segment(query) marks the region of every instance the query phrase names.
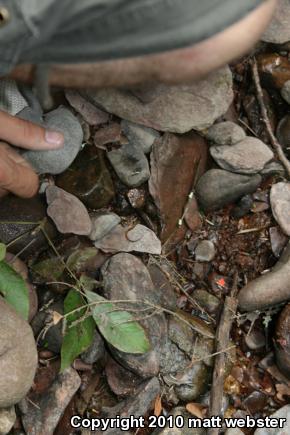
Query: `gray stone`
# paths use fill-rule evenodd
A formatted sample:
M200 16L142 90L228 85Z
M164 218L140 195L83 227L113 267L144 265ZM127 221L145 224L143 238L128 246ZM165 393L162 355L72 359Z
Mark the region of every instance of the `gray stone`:
M266 342L266 340L265 336L261 331L257 330L253 329L255 330L250 331L250 333L246 335L245 340L245 342L248 348L252 350L256 350L261 349L265 346Z
M220 300L215 296L205 290L201 289L196 289L193 294L193 298L197 301L199 305L211 314L212 314L216 313L220 305Z
M150 173L149 165L143 150L138 147L132 143L123 144L119 149L115 149L107 153L108 158L118 176L123 183L130 187L138 187L149 179Z
M219 166L224 169L232 172L244 174L254 174L262 170L267 163L275 156L268 146L258 139L250 137L247 138L238 143L233 146L229 146L225 145L221 146L212 146L210 149L210 153Z
M8 435L13 426L16 420L16 415L14 406L13 406L9 408L0 409L0 435Z
M215 124L207 131L206 135L207 139L214 142L215 144L222 145L232 145L238 143L246 137L246 133L244 131L240 126L233 122L229 121L219 123Z
M101 360L104 357L105 353L105 348L104 341L100 334L96 331L94 337L94 339L91 345L81 356L82 361L86 363L87 364L94 364Z
M242 311L246 311L263 310L274 305L285 302L290 300L290 282L289 278L290 274L290 243L288 243L280 259L270 272L264 274L249 283L241 289L238 296L239 308Z
M275 14L269 26L266 31L262 37L262 40L266 42L274 43L278 44L282 44L290 40L290 5L289 0L278 0L278 4L275 11Z
M153 86L146 90L142 90L138 95L123 90L113 89L106 89L90 91L87 95L90 100L103 108L107 111L132 122L150 127L160 131L166 131L180 133L184 133L193 129L199 131L204 130L210 126L221 116L226 113L233 99L232 80L232 75L229 67L225 67L208 76L204 79L189 85L168 86L161 84Z
M285 435L290 433L290 405L286 405L270 416L272 418L279 419L283 419L287 420L284 423L283 428L258 428L254 433L254 435Z
M231 429L227 429L227 432L226 430L225 435L244 435L244 431L243 433L239 428L229 428Z
M158 429L154 431L152 435L205 435L207 430L199 428L198 429L190 428L188 423L190 419L194 417L191 414L187 412L185 408L181 407L178 407L173 409L170 413L174 418L174 422L176 418L176 417L181 416L184 420L185 424L182 428L178 428L174 423L174 428L167 428L160 430Z
M202 240L204 241L199 242L196 248L195 253L195 257L196 261L205 262L209 262L213 260L215 256L216 252L214 244L211 241L207 240Z
M142 149L145 154L151 152L152 147L155 140L160 137L160 133L153 129L124 120L121 123L122 129L128 140L138 147Z
M96 241L101 239L106 235L115 227L121 222L121 219L117 214L108 212L100 212L98 213L93 214L95 215L91 215L92 226L92 230L89 236L89 237L92 241Z
M23 154L26 159L38 173L44 173L59 174L65 171L71 164L80 150L82 145L83 135L82 127L76 117L67 109L63 107L61 107L45 115L44 126L49 129L62 132L64 135L65 140L63 148L57 150L35 151L30 150L23 153Z
M178 381L179 385L174 388L176 394L180 400L187 402L193 401L197 401L200 396L205 393L209 380L209 370L203 362L196 362L192 367L185 369L181 376L178 376Z
M290 80L289 80L285 82L281 90L281 94L285 101L289 104L290 104Z
M260 170L260 174L267 177L270 176L277 175L284 176L285 174L285 169L282 164L276 161L272 161L265 165L265 166L261 172Z
M283 231L286 235L290 236L290 183L284 182L280 182L273 185L271 189L270 198L272 210L275 219L278 223Z
M236 201L246 194L253 193L258 187L262 180L260 175L249 176L247 175L236 174L226 171L218 169L211 169L200 178L196 187L197 196L200 204L204 210L216 210Z
M6 408L17 403L25 396L32 385L37 365L37 351L32 331L28 323L21 318L12 307L5 302L1 297L0 300L0 390L0 408Z

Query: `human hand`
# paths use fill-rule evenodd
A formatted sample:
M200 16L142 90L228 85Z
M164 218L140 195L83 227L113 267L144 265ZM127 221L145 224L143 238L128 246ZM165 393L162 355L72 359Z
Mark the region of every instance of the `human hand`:
M21 148L35 150L42 150L57 149L62 147L64 143L64 139L62 133L46 130L42 127L15 117L0 110L0 139L6 142L0 142L0 197L10 192L22 197L32 197L37 193L38 185L38 177L28 162L11 147L8 143Z

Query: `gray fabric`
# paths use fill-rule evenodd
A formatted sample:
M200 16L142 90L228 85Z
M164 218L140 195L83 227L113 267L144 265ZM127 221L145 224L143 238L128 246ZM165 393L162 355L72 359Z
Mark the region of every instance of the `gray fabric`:
M0 74L6 72L17 63L65 63L86 62L155 53L188 46L211 36L237 21L263 2L263 0L2 0L1 4L9 9L12 17L8 24L0 28Z
M0 110L10 113L11 115L15 115L21 111L28 106L27 102L20 92L17 85L15 81L6 79L2 79L0 82Z

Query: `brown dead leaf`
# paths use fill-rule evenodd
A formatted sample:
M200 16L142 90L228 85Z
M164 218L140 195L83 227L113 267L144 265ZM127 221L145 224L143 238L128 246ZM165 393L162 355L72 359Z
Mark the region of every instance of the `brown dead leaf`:
M61 320L62 322L63 316L61 314L55 311L53 311L52 314L52 321L53 325L57 325Z
M290 386L283 383L284 384L276 384L277 396L278 400L283 401L287 400L285 398L285 396L290 398Z
M162 404L162 400L160 395L158 395L155 401L154 410L154 414L157 418L158 417L161 415L163 407Z
M205 417L207 410L208 409L204 406L198 403L188 403L186 406L186 410L191 414L196 417L202 419Z

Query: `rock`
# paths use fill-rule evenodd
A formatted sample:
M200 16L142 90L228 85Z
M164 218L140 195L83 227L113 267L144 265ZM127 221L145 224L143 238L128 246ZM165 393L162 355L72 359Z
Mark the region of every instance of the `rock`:
M260 171L260 174L263 176L267 177L275 175L284 176L285 174L285 170L283 166L283 165L278 162L274 161L270 162L271 163L266 164L262 171Z
M207 367L202 362L198 362L188 369L185 369L183 373L178 376L177 380L178 384L175 388L175 392L179 399L186 402L197 401L200 396L205 392L209 382L209 371Z
M135 209L141 209L145 206L146 196L145 190L133 188L134 189L130 189L127 193L127 197L129 201L131 206Z
M241 199L237 204L235 208L233 209L231 213L233 217L239 219L244 216L250 212L253 206L253 199L251 195L245 195L245 196L241 198Z
M216 119L225 114L233 99L232 80L232 75L229 67L224 67L204 79L191 85L171 86L160 84L154 86L150 85L150 89L141 93L141 96L124 90L112 89L106 89L91 91L87 94L90 101L123 119L155 129L159 131L166 131L179 133L183 133L193 130L204 130L214 123Z
M117 214L108 212L100 212L93 215L91 215L92 226L92 230L89 236L89 237L92 241L96 241L101 239L106 235L121 222L121 219Z
M32 331L28 323L19 316L14 309L9 306L1 297L0 299L0 328L1 332L0 347L0 408L6 408L17 403L25 396L32 385L37 365L37 354L36 347Z
M288 304L282 311L280 315L276 324L274 344L275 346L275 352L277 364L282 373L290 379L290 333L289 335L290 327L290 305Z
M108 234L100 240L95 242L95 247L96 247L106 253L129 252L135 251L138 252L149 253L157 255L161 255L161 243L153 231L143 225L137 224L133 229L131 226L123 227L122 225L118 225Z
M193 232L201 228L202 224L202 222L198 207L198 204L196 199L194 195L192 198L189 198L187 204L185 208L184 219L189 229Z
M208 313L212 314L216 314L219 308L221 302L220 301L217 297L202 289L198 289L194 291L193 295L193 299L197 301L200 306L205 309Z
M14 424L16 420L16 415L14 406L13 406L9 408L0 409L0 435L5 435L9 434L14 425Z
M103 152L92 146L86 146L79 154L74 162L69 169L61 175L57 177L56 184L63 189L79 198L86 206L92 209L99 209L106 206L111 202L115 195L113 182L109 171L106 165Z
M289 80L285 82L281 90L281 94L285 101L289 104L290 104L290 80Z
M0 216L1 225L0 226L0 239L3 243L8 244L15 240L8 250L15 254L17 254L21 252L20 257L25 260L28 256L48 247L47 242L41 231L36 230L37 224L43 221L45 230L52 240L55 238L57 232L53 224L47 218L45 205L41 198L38 195L30 199L19 198L12 195L9 195L1 199ZM25 224L24 226L23 222L32 222L32 224ZM13 221L13 223L8 222Z
M247 137L244 131L240 126L233 122L229 121L226 121L215 124L211 127L209 129L206 133L207 139L219 145L232 145L237 143L241 141Z
M245 342L247 346L250 350L259 350L263 348L266 344L266 340L265 336L261 331L254 329L253 329L249 332L251 333L246 334L245 341Z
M278 429L280 428L275 429L271 428L258 428L254 433L254 435L284 435L290 432L290 405L287 405L281 408L273 414L270 417L277 420L281 419L285 419L284 423L283 428Z
M50 216L56 225L58 231L64 234L71 233L81 235L90 235L92 228L92 224L88 213L84 205L80 201L80 200L71 194L55 186L51 186L46 189L46 196L48 204L47 214Z
M73 368L68 368L57 376L56 380L52 384L49 389L40 395L32 392L29 396L30 401L27 401L27 409L25 413L22 417L22 422L27 435L53 435L55 429L60 419L71 400L81 384L81 380L77 372Z
M37 337L39 346L49 350L56 354L60 353L63 340L63 327L62 322L58 322L57 324L53 325L53 315L64 315L63 306L63 301L61 300L48 305L50 306L45 309L40 310L33 319L31 324L35 337ZM50 327L46 328L48 324Z
M124 120L121 123L122 130L130 142L131 142L137 147L142 149L145 154L151 152L152 147L155 140L160 137L160 133L153 129Z
M269 230L270 239L272 251L276 258L279 258L283 250L287 243L288 239L282 232L280 228L278 227L271 227Z
M196 261L205 262L209 262L213 260L216 254L215 246L214 245L211 241L207 240L202 240L204 241L199 242L196 248L195 253L195 259Z
M207 160L207 146L205 141L198 135L194 133L190 133L181 137L173 134L165 134L162 139L155 141L151 155L151 176L149 182L149 190L159 210L163 224L161 235L161 239L164 243L171 236L171 241L187 204L189 194L193 189L194 181L205 172ZM194 211L189 207L187 218L194 224L195 219L199 219L198 208L194 214L190 212ZM179 237L174 237L178 243L178 238L183 239L186 229L185 225Z
M120 142L121 138L121 132L122 132L120 123L115 122L113 122L99 129L95 134L94 139L94 143L96 146L101 148L108 144L116 143Z
M117 254L110 259L102 268L104 295L108 300L127 300L134 301L147 300L153 303L158 303L158 297L155 290L149 273L147 269L140 259L129 254ZM160 347L166 336L167 326L163 314L162 314L140 322L147 332L151 345L152 350L143 355L135 355L123 353L112 348L112 352L114 356L122 365L141 377L146 378L156 375L159 371L159 361ZM129 304L130 308L132 308L132 304Z
M276 135L277 133L277 138L279 142L283 148L285 153L289 158L290 154L290 151L289 153L290 147L290 115L288 114L283 117L280 121L278 125Z
M170 427L160 430L158 429L154 431L152 435L205 435L207 430L203 429L197 429L189 428L189 424L188 421L194 417L182 407L178 407L173 409L170 413L174 418L175 423L177 417L181 416L184 421L184 426L181 427L183 428L178 427L174 424L173 428L168 428Z
M105 348L104 341L101 335L96 331L95 330L94 339L90 346L81 356L82 361L87 364L94 364L100 361L104 357L105 353Z
M288 58L280 55L276 53L268 53L257 56L259 72L262 80L266 84L281 90L284 85L290 78L290 62Z
M150 274L151 279L156 291L157 301L158 299L158 304L165 308L172 310L175 310L177 301L176 295L170 281L165 273L161 269L157 264L151 264L147 267Z
M99 109L94 105L87 100L76 91L74 90L65 90L65 96L68 101L73 108L80 114L89 125L96 126L106 123L109 119L109 115Z
M226 171L218 169L211 169L202 176L198 182L196 189L197 197L202 208L207 211L210 210L216 210L236 201L244 195L254 192L262 181L261 176L257 174L253 176L236 174Z
M122 182L126 185L130 187L138 187L149 179L150 175L150 171L148 162L142 150L132 143L128 143L121 146L121 147L108 152L107 156L115 171Z
M53 130L62 132L65 138L64 147L58 150L34 151L30 150L23 153L24 157L33 167L38 173L42 173L59 174L65 171L73 161L80 150L82 144L83 136L82 128L76 117L67 109L63 107L61 107L45 115L45 119L44 123L45 127Z
M282 44L290 40L290 5L288 0L279 0L276 8L275 13L270 24L265 32L262 37L262 41L278 44Z
M130 371L124 368L111 358L109 358L105 368L107 380L110 387L113 392L118 396L130 396L135 395L138 388L142 382L141 378Z
M227 432L226 430L225 435L244 435L244 432L237 428L229 428L231 429L227 429Z
M239 303L239 309L242 311L247 311L262 310L277 304L288 301L290 298L290 283L289 279L290 267L290 243L288 243L280 259L270 272L266 273L263 275L252 281L240 290L238 297Z
M290 183L284 182L279 182L281 183L274 184L271 189L270 198L271 205L273 214L275 219L280 226L283 232L288 236L290 236Z
M267 163L275 156L268 146L258 139L250 137L247 138L233 146L212 146L210 149L210 153L219 166L224 169L232 172L244 174L254 174L262 170Z

